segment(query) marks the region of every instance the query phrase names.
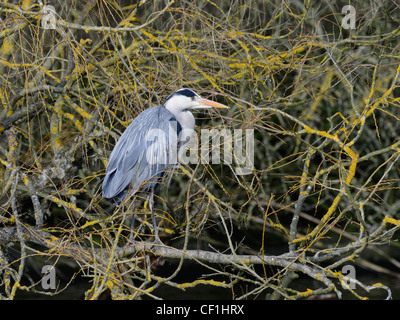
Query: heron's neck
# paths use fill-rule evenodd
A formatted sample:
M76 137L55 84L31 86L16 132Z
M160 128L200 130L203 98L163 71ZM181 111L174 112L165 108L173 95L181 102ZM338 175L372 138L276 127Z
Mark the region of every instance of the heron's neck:
M179 140L178 144L179 148L178 158L180 159L182 155L186 148L185 147L189 142L194 132L195 124L195 119L193 115L190 111L181 111L175 112L177 111L172 108L171 109L167 107L168 110L173 114L175 118L179 123L182 129L180 133L178 138Z
M182 129L185 130L189 130L194 131L195 123L195 119L193 115L190 111L186 110L187 111L178 111L178 112L172 108L166 108L173 114L175 118L180 124Z

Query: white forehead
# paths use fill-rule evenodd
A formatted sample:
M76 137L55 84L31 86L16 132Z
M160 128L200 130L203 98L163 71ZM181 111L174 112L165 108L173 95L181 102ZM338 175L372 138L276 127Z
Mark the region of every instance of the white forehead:
M190 107L190 106L192 102L192 97L185 96L183 95L177 94L175 95L174 95L166 101L165 106L166 107L178 108L180 109Z

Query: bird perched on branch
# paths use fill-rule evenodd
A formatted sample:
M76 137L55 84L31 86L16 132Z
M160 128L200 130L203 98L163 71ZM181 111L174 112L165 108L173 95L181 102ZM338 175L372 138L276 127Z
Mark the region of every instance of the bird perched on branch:
M127 195L134 195L139 192L149 192L149 206L152 216L154 230L155 242L160 243L154 211L154 192L165 172L175 164L184 150L194 131L195 125L195 119L190 109L217 108L229 108L222 104L202 98L191 89L181 89L171 94L166 100L163 107L150 107L136 117L124 132L113 149L109 159L103 184L103 198L110 199L119 205ZM131 225L131 239L133 241L134 213Z

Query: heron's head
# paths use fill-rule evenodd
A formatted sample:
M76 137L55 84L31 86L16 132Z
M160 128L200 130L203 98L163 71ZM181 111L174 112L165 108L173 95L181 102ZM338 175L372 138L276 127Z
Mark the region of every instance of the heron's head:
M171 94L165 101L164 106L173 113L180 112L192 109L219 108L229 108L224 105L211 100L205 99L201 97L193 91L189 89L184 88L177 91Z

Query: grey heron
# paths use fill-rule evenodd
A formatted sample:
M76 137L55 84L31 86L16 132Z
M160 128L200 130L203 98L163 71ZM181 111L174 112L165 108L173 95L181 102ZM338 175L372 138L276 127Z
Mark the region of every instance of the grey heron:
M154 189L159 183L165 172L175 164L184 150L194 131L195 125L195 118L189 109L214 108L229 108L224 105L214 101L202 98L192 90L184 88L177 91L168 96L162 107L151 107L140 113L130 124L118 140L109 158L105 176L102 188L103 198L110 199L119 205L127 195L134 195L139 192L149 192L149 206L152 216L154 232L154 242L160 243L154 211ZM130 240L133 240L134 218L135 213L133 213Z

